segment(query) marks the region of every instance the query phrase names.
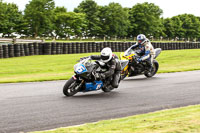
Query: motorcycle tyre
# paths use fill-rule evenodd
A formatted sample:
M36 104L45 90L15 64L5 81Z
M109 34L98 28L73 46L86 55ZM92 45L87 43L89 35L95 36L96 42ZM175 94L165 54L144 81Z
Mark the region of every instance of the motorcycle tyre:
M127 76L127 74L123 74L125 75L121 75L121 80L124 80Z
M102 91L107 92L109 92L113 90L114 88L110 85L109 87L111 88L105 87L107 88L103 87L102 90Z
M154 69L156 70L152 73L150 75L149 72L144 74L147 78L153 77L157 72L158 71L159 65L157 61L155 60L154 59L153 64L155 67Z
M75 95L78 91L79 90L71 91L73 92L70 91L69 93L69 89L71 88L69 88L71 84L75 83L76 81L72 78L68 80L65 84L63 88L63 94L68 97L71 96ZM77 85L78 85L78 84L77 83ZM75 85L75 87L76 87L76 86Z

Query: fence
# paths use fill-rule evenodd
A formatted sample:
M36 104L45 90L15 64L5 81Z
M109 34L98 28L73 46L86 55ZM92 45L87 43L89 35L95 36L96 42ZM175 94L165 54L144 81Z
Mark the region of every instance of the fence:
M10 42L14 43L21 42L28 43L33 42L37 42L40 43L44 41L42 40L38 40L28 39L24 39L12 38L14 39L10 38L0 38L0 42Z
M134 42L82 42L62 43L54 43L56 42L50 43L39 43L35 42L37 43L30 43L10 44L4 44L0 45L0 58L20 57L21 56L41 55L46 55L65 54L85 53L95 52L99 52L105 47L109 47L115 52L120 52L124 51L130 47L132 45L136 43ZM163 50L169 50L188 49L196 49L200 48L200 43L188 43L178 42L168 43L154 42L152 43L155 49L156 48L160 48Z

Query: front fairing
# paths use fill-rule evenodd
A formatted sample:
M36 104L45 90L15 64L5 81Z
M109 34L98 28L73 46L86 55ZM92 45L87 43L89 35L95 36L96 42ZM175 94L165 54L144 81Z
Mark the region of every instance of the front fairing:
M92 59L86 58L88 59L84 59L80 61L80 62L75 65L74 66L74 71L77 77L79 77L87 81L89 81L93 79L92 73L94 70L97 64L94 62L90 60Z
M74 68L75 73L80 74L82 74L88 72L87 68L85 67L86 66L81 63L79 63L75 65Z
M120 59L123 60L132 60L133 56L136 55L136 52L130 48L128 49L124 52L120 54Z

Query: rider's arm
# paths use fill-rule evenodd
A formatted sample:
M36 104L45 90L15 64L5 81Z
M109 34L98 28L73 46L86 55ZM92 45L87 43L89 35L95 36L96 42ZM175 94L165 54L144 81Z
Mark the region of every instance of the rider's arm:
M145 51L145 55L141 57L142 62L143 61L149 58L150 56L150 51Z
M134 49L138 47L140 45L137 43L133 45L130 47L130 48L134 50Z
M150 56L150 46L147 44L145 47L145 55L142 56L141 59L143 61L149 58Z
M89 57L93 60L100 60L101 58L101 56L99 55L92 55Z

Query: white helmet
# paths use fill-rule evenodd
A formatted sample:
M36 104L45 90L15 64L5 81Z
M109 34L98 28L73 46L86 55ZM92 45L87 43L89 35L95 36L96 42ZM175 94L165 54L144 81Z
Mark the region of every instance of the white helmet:
M104 63L105 63L109 62L112 58L112 52L111 48L107 47L103 49L102 48L101 54L101 58Z
M146 36L143 34L139 34L137 37L137 42L140 44L144 44L147 40Z

